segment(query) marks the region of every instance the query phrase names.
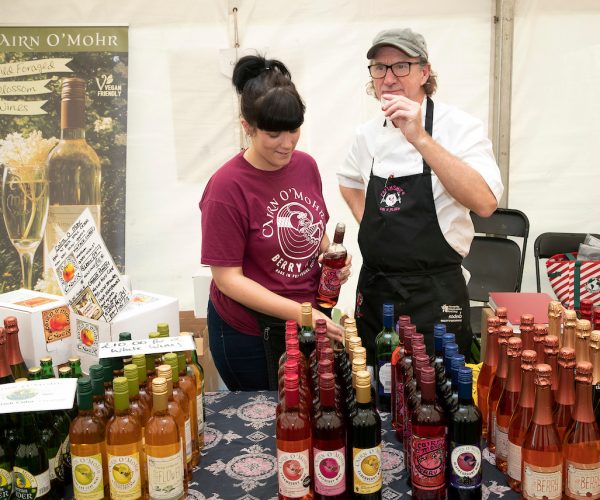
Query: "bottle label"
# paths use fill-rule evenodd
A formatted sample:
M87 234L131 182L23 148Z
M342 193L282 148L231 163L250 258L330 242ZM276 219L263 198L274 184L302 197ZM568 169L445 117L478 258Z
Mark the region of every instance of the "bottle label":
M379 378L378 391L380 395L391 395L391 363L388 361L378 361L379 372L378 373Z
M565 489L565 494L574 499L579 500L586 500L592 498L600 498L600 463L588 464L581 464L566 460L566 469L567 475Z
M339 270L325 265L322 267L322 271L321 278L319 284L318 290L318 294L325 297L334 298L334 299L338 297L341 285L336 272Z
M354 493L359 494L368 494L380 492L382 486L381 453L381 443L375 447L365 449L357 448L353 448L353 461Z
M396 396L395 400L396 404L395 410L396 414L397 429L402 429L404 425L404 384L398 381L396 383Z
M164 499L176 499L183 495L184 471L182 453L180 449L176 454L165 457L159 457L147 456L148 474L148 484L151 499L163 500Z
M451 466L451 472L450 481L451 485L457 488L477 488L481 486L482 478L482 455L480 447L475 445L458 445L454 442L451 442L451 452L450 456Z
M445 486L445 480L446 442L445 438L423 438L413 435L411 441L411 479L413 483L421 489L432 490Z
M5 469L0 468L0 499L2 500L9 499L12 492L12 473Z
M279 494L285 497L302 497L309 494L311 481L310 474L310 469L309 450L307 449L300 452L287 452L283 451L278 448L277 454Z
M504 427L500 426L496 422L495 436L495 440L496 448L495 453L497 461L498 459L506 461L508 458L508 429Z
M540 467L524 462L523 467L524 474L522 480L522 496L526 499L534 499L547 500L560 499L562 496L562 463L551 467Z
M508 446L508 458L507 473L510 478L517 481L521 481L521 469L522 447L513 443L509 439Z
M100 500L104 498L103 469L102 454L81 457L71 454L71 462L73 474L73 488L78 500L82 499L89 500Z
M197 416L198 432L199 436L203 434L204 430L204 423L203 402L203 398L201 393L199 396L198 394L196 400Z
M186 461L187 463L191 462L192 456L192 438L191 421L189 417L185 422L185 439Z
M339 495L345 492L346 488L345 465L345 446L337 450L326 451L315 448L313 450L314 460L315 492L325 496L330 496Z
M111 498L118 500L130 500L140 498L141 494L140 461L139 453L135 453L130 455L114 455L108 454L108 470Z
M13 468L14 486L14 494L16 499L23 500L35 499L36 497L40 497L47 494L50 490L50 479L49 470L47 469L42 473L35 476L25 469L16 466Z

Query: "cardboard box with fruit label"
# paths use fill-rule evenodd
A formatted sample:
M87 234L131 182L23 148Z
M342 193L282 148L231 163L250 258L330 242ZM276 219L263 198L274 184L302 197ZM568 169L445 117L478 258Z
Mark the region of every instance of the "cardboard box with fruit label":
M149 333L157 330L157 323L165 323L169 325L170 335L175 336L179 334L179 304L176 298L156 294L147 292L134 290L130 301L127 306L108 323L73 314L73 339L72 354L80 357L83 371L87 373L91 365L98 362L98 345L102 342L118 341L120 332L130 332L133 340L147 338Z
M72 353L72 348L74 343L73 314L63 297L24 289L20 289L0 295L0 326L6 317L13 316L17 318L19 329L19 344L25 362L28 367L38 366L41 357L51 356L56 372L56 366L67 362Z

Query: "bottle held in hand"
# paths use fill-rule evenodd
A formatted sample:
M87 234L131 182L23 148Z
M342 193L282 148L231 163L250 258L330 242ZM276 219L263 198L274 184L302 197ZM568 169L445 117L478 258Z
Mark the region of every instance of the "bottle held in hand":
M337 223L333 241L323 255L322 270L319 286L317 292L317 303L323 308L333 308L337 303L341 286L337 273L344 265L347 257L347 249L343 246L343 242L345 231L345 223Z

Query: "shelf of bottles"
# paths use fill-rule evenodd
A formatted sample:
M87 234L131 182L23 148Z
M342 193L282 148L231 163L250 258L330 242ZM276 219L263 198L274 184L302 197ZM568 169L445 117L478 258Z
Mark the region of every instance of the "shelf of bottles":
M6 317L0 332L0 384L52 378L77 378L77 395L72 408L64 410L6 414L0 415L0 498L34 498L63 499L67 488L72 489L74 498L185 498L193 467L199 464L204 440L204 374L194 351L129 356L101 359L89 368L89 375L83 375L79 357L69 358L68 364L55 370L50 355L39 360L41 365L27 368L21 354L18 338L18 325L15 317ZM149 333L151 338L169 336L168 324L158 324L156 332ZM131 340L131 334L122 331L119 341Z

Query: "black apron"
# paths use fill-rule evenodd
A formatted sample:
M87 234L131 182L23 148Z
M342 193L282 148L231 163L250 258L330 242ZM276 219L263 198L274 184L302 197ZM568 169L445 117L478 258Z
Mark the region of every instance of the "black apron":
M374 367L375 355L375 337L382 328L383 303L394 303L396 318L407 313L417 328L417 332L424 334L428 353L433 354L433 323L445 323L448 332L455 333L460 352L468 359L472 337L470 323L468 291L461 267L462 257L447 242L440 228L435 207L432 188L431 169L423 159L423 173L385 179L373 174L374 157L366 193L365 208L358 235L358 241L363 259L363 264L358 281L355 314L359 334L367 351L367 363ZM425 128L428 134L432 135L434 103L427 97Z

